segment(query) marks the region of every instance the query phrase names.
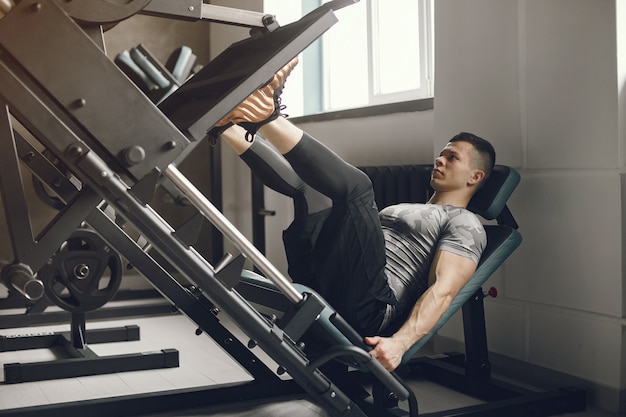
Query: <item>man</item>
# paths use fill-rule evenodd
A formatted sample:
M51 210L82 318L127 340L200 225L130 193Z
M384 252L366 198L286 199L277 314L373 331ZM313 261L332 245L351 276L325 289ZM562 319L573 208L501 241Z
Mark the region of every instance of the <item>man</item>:
M296 59L278 72L271 82L255 92L208 133L213 138L222 137L267 186L294 199L294 220L283 235L291 279L315 289L361 334L372 335L364 339L374 349L369 353L391 371L399 365L403 354L421 338L430 332L458 292L473 275L486 242L484 230L477 217L465 209L473 195L489 176L495 161L495 151L487 141L467 133L459 134L447 144L436 159L431 179L434 194L427 204L401 204L378 211L369 177L281 116L280 96L285 80L296 64ZM264 139L255 137L257 130Z

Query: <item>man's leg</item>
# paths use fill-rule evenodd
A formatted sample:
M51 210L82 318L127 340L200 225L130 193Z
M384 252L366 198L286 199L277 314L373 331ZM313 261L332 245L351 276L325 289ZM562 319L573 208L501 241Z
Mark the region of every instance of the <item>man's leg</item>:
M275 191L294 199L296 207L295 217L299 219L309 214L314 213L330 208L332 204L329 198L314 190L300 178L283 156L263 139L257 138L251 142L244 138L245 131L240 126L233 126L222 133L222 137L259 178L263 183Z
M255 92L227 117L223 122L240 124L250 132L258 131L273 144L278 151L284 155L300 178L317 190L333 199L333 207L323 226L311 252L314 281L312 287L317 290L362 334L377 334L388 304L395 304L395 299L384 274L385 256L384 240L372 189L369 179L364 173L344 161L332 151L283 118L275 117L284 80L293 67L289 65L275 76L273 81Z
M310 286L324 296L356 329L364 334L377 334L388 304L395 304L395 299L384 274L385 256L384 240L370 180L364 173L346 162L331 150L286 120L279 118L261 127L258 131L271 142L284 155L301 179L333 200L333 208L317 238L312 254L314 281Z
M295 172L291 166L279 152L264 140L258 137L251 142L246 139L245 130L238 126L232 126L223 132L221 136L249 167L254 174L267 186L277 192L292 198L294 205L294 219L290 226L283 232L283 240L289 268L289 274L294 280L309 285L312 281L311 251L320 229L329 213L332 203L329 198L308 186Z
M346 200L348 194L356 188L363 188L371 187L369 179L363 172L346 162L335 153L284 118L279 118L259 128L259 132L273 144L279 152L283 154L303 181L330 198L335 202L341 202Z

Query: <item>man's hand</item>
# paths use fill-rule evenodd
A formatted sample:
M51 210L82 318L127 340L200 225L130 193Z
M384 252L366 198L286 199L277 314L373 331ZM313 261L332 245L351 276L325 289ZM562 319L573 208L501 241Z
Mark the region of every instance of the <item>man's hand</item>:
M387 370L391 372L397 368L400 364L403 356L407 349L403 344L391 338L382 337L378 336L366 337L365 342L374 348L368 353L374 358L378 360Z

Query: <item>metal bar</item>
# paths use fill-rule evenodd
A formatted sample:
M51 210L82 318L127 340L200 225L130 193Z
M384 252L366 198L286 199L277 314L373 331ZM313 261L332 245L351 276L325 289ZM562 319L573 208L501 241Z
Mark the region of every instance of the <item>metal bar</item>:
M215 147L211 147L209 151L210 169L209 177L210 185L210 194L211 200L217 209L221 211L223 210L223 198L222 175L221 141L218 141ZM210 260L214 264L224 257L224 239L222 233L215 233L212 229L211 234L211 252L213 259Z
M208 4L202 4L201 17L204 19L222 23L226 23L248 27L267 27L266 22L273 23L275 20L274 16L263 13Z
M86 331L85 334L86 343L89 344L108 343L126 341L140 341L140 328L136 325L125 325L127 326L114 328L92 329Z
M65 311L46 311L45 314L41 314L45 309L41 307L41 311L30 312L36 309L31 306L26 305L27 312L19 314L5 314L5 310L9 308L22 309L26 306L22 299L24 298L15 296L16 300L10 304L6 302L12 298L0 300L0 310L2 313L2 322L0 325L0 329L6 329L53 324L65 324L69 322L71 314ZM98 320L161 315L167 315L172 313L172 305L160 297L148 304L107 307L92 311L87 314L87 320ZM137 291L133 290L126 290L124 295L121 290L116 296L115 301L119 295L126 296L130 292L134 298ZM49 304L41 301L47 301L47 298L43 298L32 306L44 305L48 308Z
M271 30L278 26L274 15L230 7L206 4L201 0L152 0L140 13L142 14L186 20L205 20L220 23L253 28L267 28Z
M63 337L62 334L49 332L40 332L31 334L11 336L0 336L0 352L5 352L25 350L49 348L60 344L59 339Z
M179 0L175 1L169 0L151 0L149 4L144 7L140 13L143 14L169 18L178 18L184 20L200 20L202 17L202 0Z
M252 218L252 242L262 253L266 253L265 230L265 213L261 210L265 210L264 193L264 185L256 175L252 172L251 172Z
M189 291L178 282L116 224L112 220L99 210L94 210L86 220L108 243L133 264L136 269L175 306L191 319L244 368L258 381L272 385L278 384L279 378L245 346L226 328L222 324L211 310L207 303L202 303Z
M284 277L272 263L237 229L228 220L174 165L170 164L165 170L164 175L177 186L196 208L224 234L235 246L239 250L251 260L280 290L292 303L297 304L303 301L303 296L292 284L288 279Z
M5 364L5 383L14 383L36 381L92 375L97 375L131 371L177 367L179 360L178 351L171 349L163 349L159 352L149 353L126 354L91 358L82 358L60 359L48 362L21 363Z
M465 341L466 357L465 370L467 375L475 377L489 377L491 373L491 367L489 358L484 310L484 295L481 287L475 293L462 307L463 324Z

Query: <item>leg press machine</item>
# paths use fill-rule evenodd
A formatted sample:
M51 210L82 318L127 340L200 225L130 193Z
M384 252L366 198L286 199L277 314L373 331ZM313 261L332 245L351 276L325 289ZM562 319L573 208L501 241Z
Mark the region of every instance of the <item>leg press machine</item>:
M10 410L18 415L65 415L73 410L84 415L126 415L171 410L173 406L195 407L219 402L303 394L334 417L418 415L416 397L400 376L388 372L369 356L361 338L318 294L285 278L177 168L213 125L336 22L334 11L357 0L336 0L325 4L294 23L280 27L272 16L208 5L200 1L141 0L122 2L98 0L22 0L0 20L0 102L4 110L0 116L0 145L5 157L0 173L4 205L14 258L2 266L2 283L27 296L37 292L49 260L77 229L86 226L132 264L159 292L226 351L254 378L252 382L194 392L161 393L141 402L136 398L119 398L115 401L68 405L61 409ZM250 27L251 37L234 44L185 82L161 98L157 106L104 53L103 29L137 13L191 20L201 19ZM481 286L522 240L506 202L520 178L515 169L499 166L490 181L472 201L471 210L496 223L487 227L489 246L477 271L430 335L406 353L403 367L426 369L431 365L414 362L413 356L457 309L463 309L467 340L484 340ZM494 414L492 406L439 415L550 415L585 408L579 392L559 392L541 397L516 394L497 398L506 412ZM37 236L33 236L26 199L21 189L20 164L54 192L63 205L58 214ZM194 248L194 231L205 218L241 253L225 256L213 265ZM175 230L150 204L158 187L192 204L198 213ZM469 342L466 358L447 358L443 366L468 365L464 377L490 384L486 344ZM401 177L408 181L387 181L372 168L363 168L372 178L379 198L400 185L409 190L425 190L423 175ZM366 375L373 385L373 400L354 389L354 374ZM308 352L308 338L322 333L328 344L325 349ZM219 318L224 314L247 336L247 344L239 340ZM256 305L276 301L281 317L264 314ZM176 274L161 264L145 248L149 246L175 269ZM278 365L272 369L257 356L260 349ZM142 242L128 234L124 225L128 223L141 233ZM75 266L74 274L88 273L89 262ZM253 263L258 272L243 270L246 258ZM408 400L409 410L403 410L398 404ZM422 168L394 167L397 171ZM416 196L409 201L422 201L424 196ZM489 384L488 390L505 390Z

